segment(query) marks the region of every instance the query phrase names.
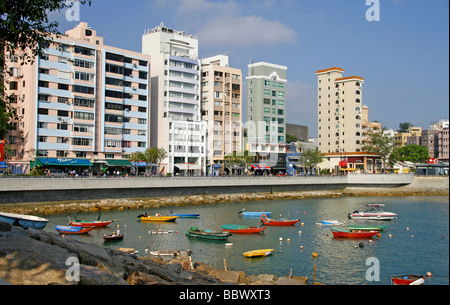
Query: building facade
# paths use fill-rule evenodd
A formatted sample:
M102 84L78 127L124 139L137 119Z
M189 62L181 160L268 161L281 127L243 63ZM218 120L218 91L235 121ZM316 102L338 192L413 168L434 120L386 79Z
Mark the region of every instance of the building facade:
M201 64L198 58L198 42L197 38L184 32L166 28L163 23L161 25L146 31L142 37L142 52L151 56L152 73L151 80L152 91L151 100L152 109L151 128L154 132L151 137L151 146L165 149L169 157L163 161L164 172L177 175L204 175L206 167L206 126L201 120L200 81L200 74Z
M65 36L53 36L51 41L46 45L42 56L37 56L32 64L20 66L16 56L10 56L8 64L10 75L7 80L7 94L12 94L17 113L21 116L21 120L15 123L17 128L7 136L10 157L8 162L15 173L26 173L30 170L29 165L31 160L39 159L44 166L60 166L67 170L72 167L76 170L87 166L99 170L109 165L122 166L131 166L126 157L131 153L144 150L149 147L150 101L150 56L135 52L105 45L102 38L83 21L73 29L68 31Z
M286 97L287 75L287 67L279 65L263 62L248 64L247 89L247 121L245 127L247 131L246 146L247 150L261 154L274 155L278 153L286 153L286 109L287 101Z
M362 149L364 136L363 133L363 110L362 87L365 80L361 77L357 76L343 77L343 68L334 67L328 69L316 71L318 79L318 132L319 150L323 153L333 153L360 152Z
M202 96L201 100L202 106L202 120L207 124L207 133L206 154L208 174L221 173L224 169L224 157L242 151L242 73L240 69L233 68L229 67L228 56L222 55L202 59Z

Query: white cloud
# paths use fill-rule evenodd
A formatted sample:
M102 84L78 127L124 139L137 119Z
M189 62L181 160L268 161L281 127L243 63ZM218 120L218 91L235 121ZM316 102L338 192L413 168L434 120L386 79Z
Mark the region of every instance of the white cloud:
M232 17L234 16L220 16L209 21L200 28L198 32L198 38L202 41L202 45L208 46L227 47L241 47L270 46L271 44L288 43L296 43L298 38L296 31L288 27L277 21L270 21L258 16Z

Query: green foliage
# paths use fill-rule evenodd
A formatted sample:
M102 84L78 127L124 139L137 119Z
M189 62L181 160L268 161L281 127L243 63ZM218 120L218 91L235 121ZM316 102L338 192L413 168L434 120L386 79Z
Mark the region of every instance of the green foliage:
M429 153L426 147L417 145L408 145L403 147L397 148L393 151L391 158L392 161L409 161L415 163L425 163L430 158Z
M383 172L386 167L386 162L389 161L389 158L396 146L393 138L383 134L379 133L373 133L369 135L369 141L363 146L363 150L370 153L373 153L381 157L383 162Z
M300 161L302 165L308 168L312 168L315 167L323 161L323 155L317 150L307 150L301 154L301 156Z

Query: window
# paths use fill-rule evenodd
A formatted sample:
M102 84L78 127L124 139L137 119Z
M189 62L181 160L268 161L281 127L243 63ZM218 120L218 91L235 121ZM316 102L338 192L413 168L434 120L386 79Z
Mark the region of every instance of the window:
M76 106L92 108L94 107L95 101L94 99L90 99L81 97L75 97L74 100L74 106Z
M92 139L82 138L72 138L72 145L79 146L91 146L92 144Z
M92 133L93 131L93 126L85 125L80 125L76 124L73 126L73 130L74 132L87 133Z
M95 50L79 46L75 46L74 49L74 51L75 53L84 55L91 56L95 55Z
M91 82L95 80L94 79L95 75L94 74L81 72L76 71L74 74L74 79L78 80L87 81Z
M61 90L67 90L65 91L69 90L69 85L66 84L62 84L58 83L58 89Z
M83 93L88 94L94 94L94 89L93 87L89 87L77 85L73 85L73 92Z
M94 120L94 115L93 113L79 112L75 111L74 114L74 119L89 120Z
M94 62L78 59L75 59L74 62L74 66L86 68L87 68L91 69L90 68L94 67Z
M65 117L69 117L69 111L58 110L57 113L58 116Z
M105 147L115 147L119 148L122 147L122 141L120 140L105 140Z

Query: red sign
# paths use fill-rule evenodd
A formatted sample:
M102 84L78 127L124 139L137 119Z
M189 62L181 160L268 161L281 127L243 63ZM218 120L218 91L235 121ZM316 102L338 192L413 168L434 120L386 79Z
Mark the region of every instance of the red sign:
M438 159L436 158L429 158L428 161L429 164L434 164L438 163Z
M343 168L347 168L348 164L346 161L339 161L339 166Z
M4 142L5 142L4 140L0 140L0 161L4 161Z

